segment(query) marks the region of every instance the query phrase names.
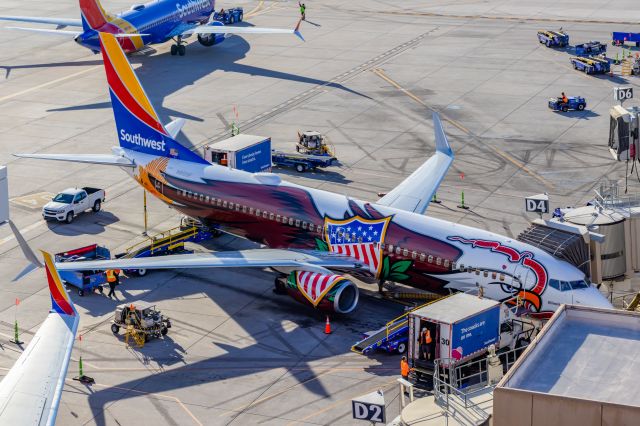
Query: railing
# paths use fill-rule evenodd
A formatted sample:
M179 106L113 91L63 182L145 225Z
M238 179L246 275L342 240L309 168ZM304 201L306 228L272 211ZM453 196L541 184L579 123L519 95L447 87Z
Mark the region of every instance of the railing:
M155 235L133 245L126 249L127 254L130 254L146 246L149 246L151 253L163 247L172 245L175 243L183 241L186 239L194 237L198 234L198 230L195 226L186 230L181 230L181 227L176 227ZM179 232L173 232L177 230Z
M404 319L411 313L426 306L441 300L450 296L444 296L428 302L424 304L420 305L405 312L401 315L389 321L386 325L386 338L388 339L390 334L397 330L399 328L405 324L399 321Z
M610 295L610 299L611 303L615 306L620 306L626 310L636 310L638 306L638 299L637 299L640 294L640 292L636 291L632 291L628 292L625 292L616 296L613 295L613 291Z

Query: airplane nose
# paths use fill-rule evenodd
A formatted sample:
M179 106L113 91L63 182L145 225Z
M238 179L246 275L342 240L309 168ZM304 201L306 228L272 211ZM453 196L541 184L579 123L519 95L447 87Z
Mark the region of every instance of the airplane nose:
M594 286L579 292L574 299L574 303L577 304L587 306L600 308L613 309L613 306L605 296L600 293Z

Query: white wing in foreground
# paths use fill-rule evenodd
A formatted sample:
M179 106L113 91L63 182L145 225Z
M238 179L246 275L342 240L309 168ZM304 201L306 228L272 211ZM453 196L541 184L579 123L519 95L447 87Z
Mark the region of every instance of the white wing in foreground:
M407 178L374 204L383 205L411 212L420 213L424 213L453 161L454 155L445 134L438 114L434 112L433 117L434 128L436 143L436 153L431 157Z
M45 267L52 299L52 309L22 354L0 383L0 424L16 426L29 425L53 425L55 420L79 320L77 313L61 282L50 255L44 252Z
M295 35L304 41L299 29L301 21L300 19L294 29L271 28L251 27L227 26L222 25L216 26L205 25L194 27L181 33L182 35L201 34L291 34Z
M35 23L50 24L56 25L59 27L65 27L69 26L76 27L82 27L81 19L69 18L47 18L39 17L17 16L0 16L0 20L6 21L21 22Z

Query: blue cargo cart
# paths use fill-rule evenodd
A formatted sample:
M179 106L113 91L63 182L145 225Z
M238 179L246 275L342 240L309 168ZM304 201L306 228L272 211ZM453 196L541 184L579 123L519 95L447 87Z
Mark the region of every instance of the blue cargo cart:
M600 54L605 53L607 49L607 45L598 41L589 41L589 42L581 44L575 46L575 51L576 55L581 56L588 56Z
M290 167L294 168L301 173L310 170L314 170L318 168L325 168L333 165L337 165L337 160L335 157L322 155L309 155L297 153L289 153L273 150L272 151L272 164L282 167Z
M408 327L407 316L404 315L399 318L391 321L385 326L380 329L366 333L362 339L352 346L352 351L364 355L370 355L378 350L382 350L391 353L397 353L401 354L407 351L408 333Z
M595 57L571 57L570 60L574 68L574 69L585 72L587 74L602 74L610 72L610 63L607 59L603 58Z
M546 45L548 47L566 47L569 43L569 35L561 30L557 31L548 30L542 30L537 33L539 42Z
M79 296L83 296L87 292L91 292L97 288L101 294L103 291L102 285L106 283L106 275L104 271L59 271L60 278L64 283L76 287ZM55 261L59 263L95 260L109 260L111 257L109 249L95 244L88 246L75 249L55 255Z
M577 96L579 97L568 97L568 102L563 104L562 99L558 98L550 98L548 104L549 109L555 111L559 111L566 112L570 110L574 110L583 111L586 107L586 102L585 98Z
M640 33L615 32L612 32L612 45L623 45L626 43L635 43L636 47L640 47Z
M227 9L223 9L219 12L214 12L213 19L217 21L221 22L226 25L232 24L243 21L243 7L237 7L235 8Z

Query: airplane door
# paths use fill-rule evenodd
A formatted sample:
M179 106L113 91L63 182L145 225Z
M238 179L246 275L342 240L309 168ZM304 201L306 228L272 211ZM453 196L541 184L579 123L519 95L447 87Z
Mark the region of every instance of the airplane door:
M164 186L162 182L157 179L155 179L154 184L155 188L159 193L164 195L163 192L163 188Z

